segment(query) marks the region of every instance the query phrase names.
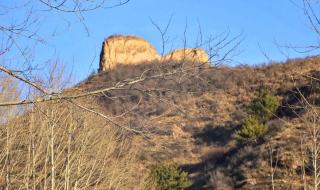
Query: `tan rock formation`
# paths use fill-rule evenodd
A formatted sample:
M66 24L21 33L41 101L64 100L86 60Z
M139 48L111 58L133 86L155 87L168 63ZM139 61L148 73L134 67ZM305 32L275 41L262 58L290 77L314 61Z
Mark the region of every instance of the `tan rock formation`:
M207 63L209 58L207 53L202 49L198 48L188 48L186 49L177 49L165 55L162 60L165 62L182 62L184 61L198 63Z
M160 57L155 48L145 40L142 38L131 36L116 35L108 37L103 43L102 48L100 56L100 71L109 70L113 68L118 64L133 64L146 63L156 61L158 61Z
M110 70L114 68L119 64L132 64L147 63L151 63L155 61L168 62L181 62L186 61L191 62L204 63L208 62L208 55L203 49L197 48L178 49L173 51L162 57L158 54L156 50L152 45L142 38L134 36L113 35L109 37L103 42L102 49L100 55L100 60L99 71L103 71Z

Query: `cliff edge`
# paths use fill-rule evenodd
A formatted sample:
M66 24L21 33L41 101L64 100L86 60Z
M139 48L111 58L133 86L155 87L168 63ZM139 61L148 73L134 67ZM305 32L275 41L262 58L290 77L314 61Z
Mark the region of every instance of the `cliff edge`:
M102 45L102 49L100 54L100 58L99 71L106 71L114 69L118 64L127 64L131 65L145 63L151 63L156 62L163 63L174 62L174 63L186 61L196 63L207 63L209 59L207 53L203 49L197 48L190 48L173 50L173 51L161 57L153 46L143 38L130 35L126 36L122 35L114 35L105 39Z

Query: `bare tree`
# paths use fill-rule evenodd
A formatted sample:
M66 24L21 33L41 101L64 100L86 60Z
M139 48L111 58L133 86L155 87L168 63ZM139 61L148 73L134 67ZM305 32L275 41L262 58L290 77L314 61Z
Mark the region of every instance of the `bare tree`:
M129 1L119 1L114 5L108 5L109 1L55 0L39 0L37 1L28 1L11 7L0 5L0 28L1 36L0 57L5 58L15 53L19 54L18 63L11 65L4 60L0 65L0 69L8 79L27 86L30 93L21 97L13 85L8 85L7 91L4 91L0 104L5 114L1 115L4 121L0 128L0 176L5 177L5 189L128 189L129 182L135 180L130 178L135 168L130 164L135 161L135 152L131 149L128 134L134 133L143 136L146 140L150 139L150 132L141 128L132 127L126 119L127 114L131 112L139 105L140 101L130 109L117 115L113 115L103 110L96 100L100 97L110 98L107 93L118 91L138 91L182 111L174 102L155 96L153 92L173 91L175 89L143 88L139 85L155 80L174 80L178 83L189 77L196 77L201 79L201 72L212 69L230 58L238 47L242 40L240 36L231 37L229 33L224 33L210 38L206 41L200 42L199 47L208 46L209 58L205 63L176 65L169 69L157 67L156 71L149 68L142 71L137 76L125 78L116 82L99 86L99 88L75 89L71 92L63 88L64 79L70 79L63 76L63 69L59 72L60 67L54 62L51 66L47 75L41 72L40 77L33 73L39 66L32 61L32 48L34 44L45 43L46 39L38 33L38 28L41 23L38 13L32 8L35 4L49 13L56 12L66 14L74 14L88 32L84 19L83 13L90 11L122 5ZM22 9L26 12L23 18L14 23L6 23L4 18L9 14L8 10L18 10ZM159 31L165 51L166 35L170 22L163 30L153 22ZM21 114L16 114L16 107L26 110ZM20 44L21 38L27 43L27 47ZM13 95L8 94L10 90L14 91ZM177 75L180 79L174 79Z
M300 135L301 141L301 151L302 173L302 177L303 185L304 189L319 189L320 181L320 169L319 165L320 155L319 137L320 132L319 117L319 110L317 106L313 103L309 101L307 97L297 88L298 93L301 98L300 102L302 106L307 112L306 116L300 118L304 126L304 129ZM292 1L294 4L302 10L309 24L311 30L315 33L318 38L320 38L320 16L318 10L320 6L319 1L307 0L302 0L298 2ZM293 49L300 53L304 53L317 52L320 46L317 41L313 44L311 44L304 46L287 46ZM312 83L318 84L319 80L317 76L309 76L302 76L307 77ZM308 179L308 177L306 174L306 170L312 171L312 179ZM301 4L298 3L301 2Z

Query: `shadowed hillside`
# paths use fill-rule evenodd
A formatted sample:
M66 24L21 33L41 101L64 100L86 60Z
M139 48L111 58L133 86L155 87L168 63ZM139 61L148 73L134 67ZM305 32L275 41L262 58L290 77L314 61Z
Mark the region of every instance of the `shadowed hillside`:
M90 77L75 88L81 91L94 90L116 85L120 81L145 77L145 82L129 85L123 89L111 91L101 96L96 97L105 113L114 117L116 121L137 130L143 131L144 135L131 135L132 144L139 153L139 162L135 163L144 171L151 164L169 160L178 163L182 169L188 172L193 184L189 189L209 189L223 187L223 189L269 189L271 185L270 169L275 168L273 185L281 189L296 189L302 186L301 175L302 166L297 151L300 141L299 135L304 127L304 123L310 114L302 100L305 99L312 104L319 105L319 85L318 81L320 69L319 64L320 59L316 57L303 59L291 60L284 63L273 63L256 67L240 66L232 68L223 66L219 67L201 66L196 68L194 64L161 64L119 65L115 70L99 73ZM240 129L247 115L246 109L248 105L262 88L268 89L279 99L280 105L275 115L266 123L269 129L265 135L255 143L241 143L237 138L236 132ZM174 70L184 69L193 67L192 72L183 72L156 78L151 77L160 73L167 73ZM270 166L270 154L273 161L276 165Z
M4 107L1 111L9 115L0 126L0 166L3 170L0 174L0 188L53 189L57 187L74 187L80 189L127 189L144 190L173 189L155 186L161 184L174 184L181 189L197 190L202 189L299 189L312 185L315 166L314 156L318 146L318 131L319 121L318 112L320 101L320 69L318 56L303 59L289 60L284 63L274 63L252 67L247 66L229 67L225 66L213 67L209 65L190 62L172 63L151 63L132 65L118 65L113 70L97 73L75 86L66 90L56 98L36 102L30 107L14 107L10 109ZM16 108L24 109L18 117ZM168 180L164 176L172 176Z

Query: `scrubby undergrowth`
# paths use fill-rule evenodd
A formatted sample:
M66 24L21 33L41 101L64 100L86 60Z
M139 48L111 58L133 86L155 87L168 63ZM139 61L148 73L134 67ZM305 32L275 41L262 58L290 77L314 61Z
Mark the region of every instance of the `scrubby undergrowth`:
M256 67L240 66L232 68L221 66L217 68L208 66L196 67L192 64L160 64L120 65L114 70L93 75L73 88L66 90L67 93L76 93L113 86L122 81L146 78L145 81L116 90L109 91L84 102L84 104L107 115L119 125L115 125L93 114L88 114L76 106L44 107L52 119L44 120L40 112L35 111L20 118L14 119L8 126L2 128L0 140L7 139L5 129L10 129L10 143L1 142L1 150L5 150L8 145L15 151L10 154L10 162L16 167L9 170L15 177L11 179L15 187L28 187L33 185L50 188L52 181L51 176L55 176L56 187L70 186L85 189L153 189L157 186L148 186L150 172L155 171L152 166L156 164L170 161L178 164L175 171L169 171L169 177L180 176L184 185L189 179L193 184L182 186L191 189L270 189L273 185L277 189L298 189L304 185L300 174L305 173L305 181L309 183L312 173L304 168L311 162L305 152L300 154L301 135L312 120L312 112L306 107L305 100L314 105L319 105L319 81L320 76L319 57L298 60L290 60L285 63L273 63ZM4 151L1 155L2 172L6 170L9 155ZM189 68L188 72L178 72L174 74L153 78L152 76ZM239 134L249 138L253 137L250 143L243 143L239 138ZM125 126L142 133L129 132L119 126ZM258 94L262 88L269 89L268 93ZM56 163L55 172L52 171L52 163ZM54 154L53 162L49 161ZM36 118L32 123L31 117ZM247 130L240 130L247 126ZM301 154L304 159L301 163ZM184 177L188 174L188 180Z
M114 115L120 115L126 113L126 122L137 129L142 129L150 136L150 141L145 141L140 137L134 138L134 145L140 150L140 162L147 166L161 161L172 160L179 164L188 173L193 185L188 189L212 189L222 182L212 179L224 174L226 180L225 185L231 188L242 189L256 189L271 188L272 184L279 189L291 188L295 189L301 187L301 163L297 154L297 149L299 142L299 134L303 128L303 119L308 112L302 103L303 95L312 103L320 102L317 94L318 84L313 78L319 78L319 58L314 57L305 59L291 60L284 63L272 63L255 67L241 66L232 68L223 66L216 68L207 66L195 69L191 72L176 74L157 79L149 80L138 84L132 85L126 89L111 92L98 98L106 111ZM128 78L140 77L142 72L146 77L178 69L189 68L188 64L173 64L161 65L157 64L143 64L135 66L119 65L116 70L97 74L78 86L84 90L95 89L111 85ZM237 133L246 122L249 115L260 115L258 132L259 140L249 144L240 142ZM271 180L271 168L275 170L273 184ZM259 100L259 92L263 89L268 89L268 93L261 94ZM273 162L272 168L270 164L270 153ZM267 110L261 109L261 105L267 106ZM129 109L133 108L131 112L125 111Z

